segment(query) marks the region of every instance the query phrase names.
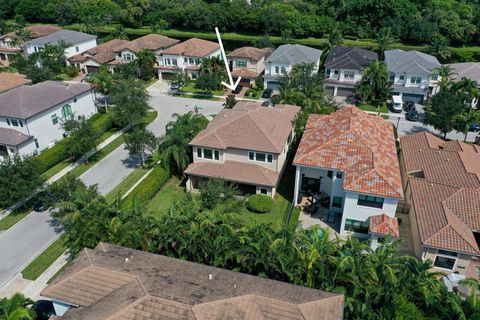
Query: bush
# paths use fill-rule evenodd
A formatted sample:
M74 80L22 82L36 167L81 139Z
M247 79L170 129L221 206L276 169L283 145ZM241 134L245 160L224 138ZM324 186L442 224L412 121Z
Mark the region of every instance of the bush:
M102 134L108 131L114 127L113 122L109 115L98 113L91 117L92 124L94 130L99 133Z
M256 194L249 197L245 204L247 209L253 212L260 213L266 213L272 210L274 203L273 199L269 196L261 194Z
M53 147L44 150L36 157L39 163L39 168L40 172L44 172L61 162L65 160L66 154L66 140L68 137L56 143Z
M80 71L80 69L72 65L69 65L64 68L63 72L70 77L75 77Z
M134 208L135 204L142 205L151 199L161 188L170 177L171 176L169 171L161 166L156 166L150 174L139 184L135 188L122 202L122 209L127 210L131 210Z

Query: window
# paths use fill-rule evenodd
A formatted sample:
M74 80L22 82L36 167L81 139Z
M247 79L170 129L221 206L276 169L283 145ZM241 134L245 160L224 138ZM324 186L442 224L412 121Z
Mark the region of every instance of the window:
M333 175L333 171L328 171L327 174L328 178L332 179Z
M339 70L334 70L334 74L337 75L339 74Z
M241 68L246 68L247 66L247 62L242 60L236 60L236 67Z
M330 68L327 68L326 71L326 78L329 78L330 76L331 71Z
M254 152L250 151L249 154L249 160L254 160Z
M337 208L341 208L342 206L343 199L342 197L334 196L332 202L332 207Z
M39 146L38 139L34 139L35 146L38 150Z
M202 149L201 148L197 148L197 156L198 158L202 158Z
M20 127L23 127L23 121L22 120L18 120Z
M267 154L267 162L272 163L273 161L273 155L271 154Z
M214 158L215 160L219 160L219 151L218 150L214 150Z
M177 66L177 60L172 58L171 61L173 66Z
M268 194L268 190L265 188L260 188L260 193L266 195Z
M58 124L58 118L56 114L54 114L51 116L52 124L54 125Z
M11 124L10 119L7 118L6 121L8 126L9 125L10 127Z
M344 230L359 233L367 234L369 230L369 226L368 223L356 220L350 219L346 219Z
M188 58L184 57L184 63L187 64L188 62Z
M210 149L197 147L196 150L198 159L199 158L201 158L219 160L219 150Z
M213 153L212 149L203 149L203 157L207 159L213 159Z
M249 151L249 160L253 160L261 162L265 162L272 163L273 161L273 155L271 154L262 153L258 152Z
M10 119L12 125L18 127L19 125L18 120L14 119Z
M454 268L458 254L455 252L444 250L439 249L437 252L437 255L435 259L434 266L440 268L451 270Z
M75 48L76 52L79 52L79 47L77 45Z
M197 77L197 73L193 72L191 74L192 79L195 80Z
M345 71L344 74L344 79L347 80L352 80L354 79L354 75L355 75L354 71Z
M70 105L68 104L67 104L63 106L61 112L63 117L66 118L67 118L72 115L72 109Z
M73 100L73 101L75 104L78 100L76 96Z
M194 63L195 65L195 59L193 58L189 58L189 64L193 65Z
M279 67L277 66L275 66L275 73L278 74L279 72Z
M266 154L264 153L256 153L256 161L265 162L266 160Z
M285 67L281 67L281 72L282 74L286 74L286 68Z
M394 73L390 73L389 77L389 81L393 82L395 78L395 74Z
M413 84L420 84L422 79L421 77L412 76L410 81L412 85Z
M336 174L336 178L341 179L343 178L343 172L339 171L337 171Z
M405 76L404 75L400 75L399 78L399 80L403 81L405 78Z
M165 60L165 65L170 65L170 58L165 58L165 59L164 62Z
M432 81L437 81L438 79L438 74L436 73L432 73L431 78Z
M383 208L383 206L384 198L372 196L363 195L359 195L358 198L357 205L370 207L379 208Z

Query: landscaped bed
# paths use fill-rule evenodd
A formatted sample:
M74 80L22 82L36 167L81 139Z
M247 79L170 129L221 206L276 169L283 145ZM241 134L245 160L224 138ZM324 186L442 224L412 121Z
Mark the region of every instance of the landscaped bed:
M375 106L367 104L358 104L357 107L362 110L372 112L388 113L389 112L387 107L385 104L379 109Z
M22 275L24 279L35 280L66 251L67 249L65 242L65 240L62 236L55 241L38 256L22 271Z
M184 92L198 94L217 95L222 96L224 95L224 91L223 90L207 91L202 90L195 87L195 82L191 81L181 88L181 91Z

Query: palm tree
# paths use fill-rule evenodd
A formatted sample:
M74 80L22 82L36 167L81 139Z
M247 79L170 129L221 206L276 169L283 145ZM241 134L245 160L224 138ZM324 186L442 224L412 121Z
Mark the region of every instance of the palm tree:
M377 35L376 42L378 47L377 49L379 54L380 60L384 61L384 53L388 48L389 46L395 42L395 40L392 34L391 29L390 27L386 27L381 29L379 33Z
M427 49L428 52L441 60L445 60L449 58L451 54L450 50L448 48L449 43L447 39L448 38L446 38L440 35L436 35L438 36L434 37L432 42L428 48Z
M126 32L124 27L121 25L117 25L114 30L111 34L110 37L113 39L117 39L128 40L128 36Z
M137 59L134 60L134 63L137 68L138 77L143 80L147 80L151 79L154 75L155 69L154 69L157 62L157 57L151 50L145 49L137 54Z
M201 60L200 71L201 72L209 73L210 74L214 73L225 72L225 66L224 62L219 58L221 57L211 57L209 58L204 58Z
M98 72L92 75L88 80L94 87L96 91L100 92L104 97L104 102L105 110L107 113L107 100L106 96L108 96L111 88L114 83L113 80L113 75L109 72L107 67L105 65L101 65Z
M357 94L361 99L365 100L374 104L379 108L382 104L386 102L390 94L391 88L391 83L388 78L388 70L386 64L380 61L376 60L372 61L364 71L361 82L359 84L355 89Z
M0 320L30 320L34 319L35 315L34 311L29 308L34 302L26 297L19 293L15 293L11 298L4 298L0 300Z
M469 104L469 105L473 105L474 100L478 92L478 87L479 87L476 81L469 79L465 77L462 77L462 79L452 85L452 89L457 91L465 96Z
M444 64L442 65L436 69L436 71L440 77L440 79L439 84L441 89L445 89L449 86L451 78L454 73L452 67Z
M454 128L458 131L464 133L464 141L466 141L468 134L470 125L479 121L480 119L480 112L476 109L469 107L468 108L465 112L464 112L457 115L454 120L455 123Z

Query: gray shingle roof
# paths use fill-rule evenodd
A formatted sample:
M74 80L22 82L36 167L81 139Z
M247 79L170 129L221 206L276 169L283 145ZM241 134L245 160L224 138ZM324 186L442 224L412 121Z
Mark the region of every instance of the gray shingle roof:
M0 116L17 118L22 119L27 119L48 109L83 93L88 91L92 88L89 84L77 83L66 83L50 81L36 84L31 86L25 85L0 94Z
M476 81L480 87L480 62L466 62L464 63L459 63L449 64L449 65L453 70L452 79L453 81L457 81L464 77L471 80Z
M61 30L53 33L30 41L26 44L38 46L42 46L46 44L58 44L62 40L73 45L77 44L82 43L89 40L96 39L96 36L80 32L69 30Z
M361 70L372 61L378 59L377 53L360 48L355 47L337 46L331 49L325 61L325 67L328 68L348 69L355 70Z
M266 60L266 63L296 64L307 63L316 63L319 61L322 51L317 49L297 44L287 44L279 46Z
M406 51L399 49L392 50L385 50L385 62L387 66L389 71L395 73L418 74L429 74L435 69L441 66L439 62L436 57L417 51Z
M0 145L15 146L17 146L28 140L32 139L33 137L16 130L8 128L0 128Z

